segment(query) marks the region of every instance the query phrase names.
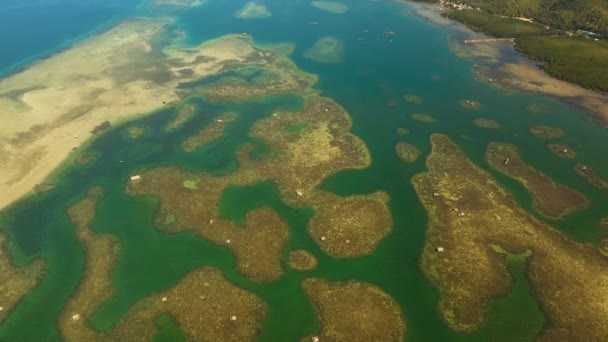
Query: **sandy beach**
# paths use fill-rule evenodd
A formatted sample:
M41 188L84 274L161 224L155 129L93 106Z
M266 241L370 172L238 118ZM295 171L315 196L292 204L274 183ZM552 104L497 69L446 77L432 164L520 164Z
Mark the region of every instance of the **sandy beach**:
M205 42L195 47L158 46L159 35L166 35L171 18L161 19L138 19L120 23L108 31L40 61L22 71L0 79L0 121L0 209L4 208L22 196L33 193L33 187L40 183L69 156L71 152L91 138L93 128L103 122L108 121L113 124L147 114L179 100L176 90L180 82L187 82L217 73L227 61L243 62L256 51L250 38L240 35L231 35Z

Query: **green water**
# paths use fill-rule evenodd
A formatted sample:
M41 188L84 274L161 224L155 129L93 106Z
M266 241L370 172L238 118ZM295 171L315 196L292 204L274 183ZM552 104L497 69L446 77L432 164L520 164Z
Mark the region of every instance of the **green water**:
M606 236L599 226L599 218L608 214L608 195L577 176L572 169L574 162L558 159L545 148L547 142L529 135L528 127L543 124L564 128L567 134L560 140L577 148L577 161L591 165L600 175L608 179L608 132L587 121L579 111L556 100L526 94L501 92L475 80L471 72L472 61L458 58L448 49L449 31L416 17L402 15L403 6L392 2L346 1L351 7L347 15L332 15L313 8L304 0L266 2L273 18L246 22L230 15L245 2L210 0L205 6L180 13L178 24L186 30L190 45L227 33L248 32L259 42L292 41L298 45L293 58L300 68L320 76L319 90L346 108L353 120L353 132L366 142L374 162L368 169L341 172L327 179L321 188L341 195L364 194L380 190L388 192L394 224L392 235L382 241L371 256L341 261L325 255L305 231L313 212L310 208L291 208L282 201L273 182L266 182L247 187L228 187L218 208L222 216L242 225L247 212L264 206L273 208L290 226L292 234L283 253L283 260L290 249L303 248L315 254L320 266L312 272L299 273L285 268L284 277L273 283L259 286L237 273L234 259L229 250L212 244L191 233L165 234L155 230L153 218L159 202L153 198L132 198L123 194L128 175L134 171L173 164L192 172L205 171L219 176L238 169L235 152L243 143L253 144L258 159L272 152L264 143L247 135L253 123L279 109L297 110L303 103L295 94L234 104L213 104L199 98L186 99L197 107L196 118L180 129L168 134L163 129L174 113L170 107L133 123L145 127L145 133L134 142L125 135L126 126L111 129L85 148L96 157L85 167L65 166L57 176L57 189L17 203L4 213L1 219L11 240L10 249L19 265L40 257L47 260L49 272L41 284L24 299L0 326L0 341L53 341L59 339L56 323L59 313L79 282L84 265L84 252L64 211L79 200L90 186L101 185L107 191L98 206L93 231L114 234L121 245L119 262L112 275L114 295L97 309L90 322L97 330L110 330L137 301L174 286L189 271L207 265L219 267L229 281L260 296L270 307L259 339L263 341L291 341L319 332L319 323L299 284L303 279L314 276L334 280L360 280L379 285L401 305L407 321L407 338L412 341L461 340L533 340L545 321L525 279L525 258L506 257L515 281L510 294L489 303L487 319L477 334L457 334L445 326L437 314L437 293L419 267L428 218L409 182L410 176L425 171L424 158L413 164L403 164L393 152L397 141L406 141L420 148L424 156L430 151L429 134L438 132L447 134L458 143L475 163L487 170L512 193L523 208L577 240L595 243ZM489 141L511 142L520 147L527 162L555 179L584 193L592 202L591 208L554 223L533 212L530 196L520 184L491 170L484 161L484 148ZM226 111L238 113L237 120L226 128L224 137L190 154L180 150L181 141ZM328 33L344 40L346 54L343 64L323 65L301 58L302 52ZM157 340L176 340L181 331L171 317L162 317L157 322ZM503 126L497 130L484 130L472 124L474 117L492 118ZM468 97L479 101L483 107L476 113L461 108L458 102ZM409 116L415 112L432 114L439 122L431 124L417 122ZM528 113L525 106L538 102L550 108L550 113L542 115ZM423 104L408 104L402 96L408 92L423 97ZM256 82L257 72L223 75ZM220 78L188 84L183 87L202 87ZM397 135L396 127L407 127L411 133L404 137ZM390 43L384 32L390 29L396 33ZM530 321L523 327L521 317ZM300 126L289 127L296 133ZM36 321L36 329L27 329Z

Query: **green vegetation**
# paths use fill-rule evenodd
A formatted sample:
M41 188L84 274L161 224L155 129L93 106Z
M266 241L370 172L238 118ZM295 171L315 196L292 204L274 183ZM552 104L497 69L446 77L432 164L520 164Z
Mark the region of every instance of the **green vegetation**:
M543 67L551 76L570 82L576 83L584 87L606 91L608 91L608 43L601 41L596 42L590 39L578 38L556 37L526 37L524 38L518 38L516 42L516 48L530 57L544 62Z
M461 22L468 26L475 31L481 31L499 37L518 37L544 35L550 33L544 26L512 18L502 17L475 10L463 10L459 11L454 11L447 13L447 17Z
M604 0L513 0L507 3L500 0L461 0L460 2L481 10L490 14L514 17L522 17L533 18L536 22L544 24L560 30L575 30L579 29L591 31L604 35L608 35L608 3Z

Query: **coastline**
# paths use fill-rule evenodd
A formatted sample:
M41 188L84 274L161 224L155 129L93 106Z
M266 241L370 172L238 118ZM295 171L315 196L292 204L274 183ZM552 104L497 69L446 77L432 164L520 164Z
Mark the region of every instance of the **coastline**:
M590 120L604 128L608 128L608 94L584 88L578 85L555 78L551 76L539 67L538 63L524 54L516 50L514 44L507 42L497 42L485 44L465 44L464 39L486 39L495 37L482 33L473 31L462 23L442 16L442 10L439 5L400 0L399 2L411 8L413 14L437 25L443 26L452 31L450 38L450 48L458 56L472 60L476 63L473 70L477 79L506 91L515 90L550 97L567 103L587 113Z

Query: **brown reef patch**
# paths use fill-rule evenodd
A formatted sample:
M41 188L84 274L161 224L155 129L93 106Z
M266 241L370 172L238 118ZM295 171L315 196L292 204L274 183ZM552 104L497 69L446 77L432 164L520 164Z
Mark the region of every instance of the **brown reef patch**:
M466 99L462 100L458 103L464 108L470 110L476 111L480 110L481 106L479 102L474 100Z
M532 195L534 209L545 216L553 218L559 218L573 211L584 209L589 206L589 202L585 196L575 190L556 183L549 177L537 170L526 164L522 158L516 146L510 144L490 143L487 148L486 153L486 157L488 164L498 171L520 182L528 191Z
M166 125L165 129L168 133L176 130L182 127L189 121L190 121L195 114L197 109L196 106L190 103L186 103L180 105L175 108L175 112L173 117L171 121Z
M318 264L316 257L311 253L305 250L300 249L294 250L289 253L288 258L288 263L289 267L297 271L303 272L304 271L308 271L312 270L316 268Z
M118 260L117 252L119 245L115 236L107 234L96 234L89 229L95 217L97 204L103 195L103 188L95 187L90 189L82 200L68 209L68 215L71 221L76 227L76 235L85 248L85 264L83 276L75 292L66 304L59 318L59 325L62 337L68 341L92 341L100 339L101 334L95 331L87 325L87 321L93 313L97 306L112 295L111 273Z
M113 333L115 340L124 341L151 341L155 332L154 323L161 314L168 313L175 319L190 341L255 341L267 311L267 304L254 295L233 285L224 278L219 270L207 267L190 273L185 277L173 288L137 303L127 316L121 320Z
M580 176L584 178L592 185L596 187L604 190L608 189L608 181L601 178L596 174L592 167L584 164L576 164L574 167L575 172Z
M535 294L548 318L549 326L543 330L540 339L544 341L571 340L602 340L608 332L605 318L608 314L608 303L600 300L608 290L608 259L601 255L594 246L573 241L563 234L541 222L519 207L512 197L486 172L471 162L463 152L446 136L437 134L431 137L432 151L427 160L428 172L416 175L412 179L412 183L421 201L429 214L427 237L422 259L423 269L440 293L439 309L441 316L451 328L463 331L472 331L478 328L484 317L487 303L492 299L507 294L511 286L512 279L505 265L504 258L493 250L491 246L498 245L510 253L520 254L528 250L532 253L528 260L527 274Z
M540 125L530 128L530 133L531 133L535 136L540 138L551 139L561 138L561 137L565 136L565 132L560 128Z
M309 223L309 232L325 253L336 258L345 258L358 257L370 254L380 241L388 235L392 229L392 217L388 207L389 196L381 191L374 194L343 197L328 193L319 193L315 202L318 210Z
M407 163L413 163L417 161L421 153L421 151L415 146L411 144L403 142L398 142L395 147L395 151L398 157L403 161Z
M424 101L425 100L421 97L413 94L405 94L404 97L405 101L415 104L422 104Z
M26 266L18 267L14 265L10 255L6 246L6 238L4 234L0 232L0 324L25 295L29 293L43 278L46 267L46 263L41 260L37 260Z
M477 126L481 128L491 129L495 129L500 128L500 124L497 121L489 119L483 118L478 118L473 120L473 123Z
M600 225L605 228L608 229L608 217L607 217L600 219Z
M413 119L420 122L427 123L434 123L438 121L432 116L428 114L422 113L415 113L411 115L412 119Z
M556 143L552 143L547 145L547 148L555 155L563 159L566 159L571 160L576 158L576 151L571 147L565 144Z
M311 278L303 281L302 286L306 294L312 301L320 318L321 326L320 334L317 338L321 341L400 341L404 339L406 325L400 308L394 300L381 289L371 284L356 281L342 282L332 282L317 278Z
M216 119L208 124L199 131L196 135L186 138L182 144L183 150L187 152L193 152L202 146L210 143L218 139L222 136L225 129L228 125L237 119L237 113L223 113Z

